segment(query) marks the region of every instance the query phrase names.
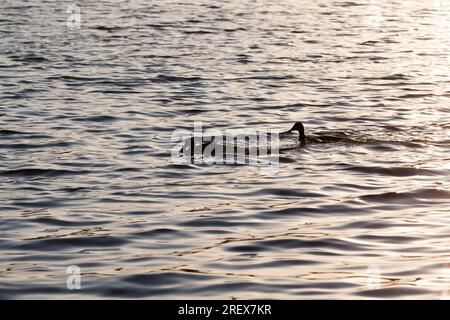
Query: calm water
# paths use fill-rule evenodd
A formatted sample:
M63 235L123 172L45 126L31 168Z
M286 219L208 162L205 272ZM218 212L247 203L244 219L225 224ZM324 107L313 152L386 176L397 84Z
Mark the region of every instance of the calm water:
M439 298L449 296L450 284L450 145L450 1L404 1L258 0L76 1L81 11L81 29L76 29L66 10L74 1L3 0L0 9L0 298L167 298L264 298L297 299L328 298ZM171 159L171 133L176 129L192 130L194 121L202 121L205 128L232 129L287 129L296 121L304 121L307 134L332 131L347 132L354 142L315 144L281 154L279 172L268 176L255 166L174 164ZM67 266L77 265L81 268L82 290L73 291L66 289Z

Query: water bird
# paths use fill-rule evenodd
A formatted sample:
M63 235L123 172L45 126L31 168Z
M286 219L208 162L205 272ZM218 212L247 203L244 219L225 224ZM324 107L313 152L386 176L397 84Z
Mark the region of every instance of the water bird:
M183 146L180 150L180 154L192 156L196 154L207 154L215 157L215 152L219 142L223 143L224 147L231 142L235 143L233 150L235 154L237 150L237 137L224 135L220 137L214 136L209 137L199 136L193 136L186 139ZM279 133L279 137L285 136L293 132L298 132L298 143L293 145L279 146L278 151L284 151L291 150L305 145L307 140L303 124L300 122L296 122L290 130ZM246 155L249 155L252 150L258 155L263 151L261 146L252 147L247 145L249 140L245 140L246 144L243 149ZM272 137L270 133L266 133L268 145L263 148L270 154L272 149L270 144ZM251 135L244 135L245 138L250 138ZM259 136L257 134L252 136Z
M298 138L301 147L306 144L325 143L348 142L355 142L349 138L347 133L343 132L327 133L327 132L314 135L310 135L306 136L304 126L301 122L296 122L290 130L280 133L280 136L285 135L297 131L299 135ZM279 148L282 150L285 148ZM285 149L288 150L290 149Z
M301 145L307 144L306 143L307 139L306 138L304 126L302 123L303 122L296 122L292 127L290 130L283 132L280 133L280 135L284 135L297 131L299 135L298 138L299 141Z

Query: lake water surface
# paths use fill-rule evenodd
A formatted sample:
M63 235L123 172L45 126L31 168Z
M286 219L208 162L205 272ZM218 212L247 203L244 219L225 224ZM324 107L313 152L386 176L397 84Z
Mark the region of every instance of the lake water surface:
M444 298L450 296L450 1L389 0L331 1L285 0L45 1L0 1L0 299L59 298L230 299L291 299ZM247 130L289 129L295 121L303 121L307 135L333 131L344 132L352 139L343 142L310 144L281 154L278 171L269 174L252 165L177 164L171 160L172 132L177 129L193 130L194 121L202 121L204 128ZM69 290L66 285L68 265L80 266L82 290ZM81 19L78 28L77 11L70 6L77 3Z

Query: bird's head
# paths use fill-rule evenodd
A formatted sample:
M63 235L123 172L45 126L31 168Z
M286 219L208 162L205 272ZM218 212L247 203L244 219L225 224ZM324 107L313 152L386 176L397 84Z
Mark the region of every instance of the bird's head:
M307 142L306 141L306 137L304 127L302 123L303 122L296 122L291 129L285 132L286 133L295 132L293 131L298 131L299 133L299 141L303 143Z

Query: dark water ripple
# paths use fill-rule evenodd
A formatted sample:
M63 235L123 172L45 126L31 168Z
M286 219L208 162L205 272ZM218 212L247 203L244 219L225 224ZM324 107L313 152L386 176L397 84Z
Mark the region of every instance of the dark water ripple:
M68 1L42 3L32 0L23 5L8 0L0 4L0 299L31 298L226 298L275 298L288 299L329 298L437 298L449 296L449 141L450 82L448 69L450 42L449 5L443 1L331 1L197 1L193 3L168 0L163 2L138 0L80 3L82 22L80 30L66 27ZM244 130L277 128L285 130L301 119L311 142L303 148L283 152L277 173L268 174L250 165L218 165L171 162L172 132L176 129L193 130L193 121L202 121L204 128ZM82 272L82 291L67 290L67 266L78 265Z

